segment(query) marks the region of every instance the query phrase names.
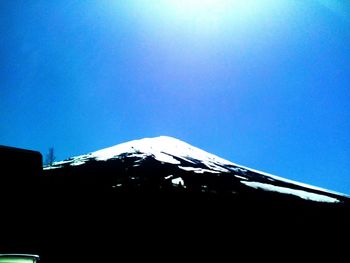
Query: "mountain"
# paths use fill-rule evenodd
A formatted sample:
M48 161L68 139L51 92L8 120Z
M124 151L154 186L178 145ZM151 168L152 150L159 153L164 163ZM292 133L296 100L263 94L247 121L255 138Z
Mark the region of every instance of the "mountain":
M87 154L74 157L55 163L51 166L45 167L44 171L48 177L62 176L73 178L81 184L93 181L95 187L97 182L107 188L113 189L117 192L128 190L146 190L160 192L164 191L171 192L183 192L223 196L227 198L234 198L242 196L251 198L255 196L259 198L263 196L269 199L293 199L297 202L301 201L338 204L346 203L350 200L345 195L258 171L231 162L202 150L175 138L164 136L153 138L147 138L128 142Z
M123 259L162 260L185 259L219 261L250 256L277 255L277 251L285 256L312 254L310 248L315 246L317 255L322 251L331 251L333 258L339 252L344 238L349 236L350 208L349 198L345 195L261 172L233 163L174 138L163 136L131 141L90 153L73 157L46 167L35 179L11 185L7 191L0 191L2 211L6 211L1 221L2 237L0 241L0 253L20 253L39 254L43 262L73 262L96 261L117 262Z

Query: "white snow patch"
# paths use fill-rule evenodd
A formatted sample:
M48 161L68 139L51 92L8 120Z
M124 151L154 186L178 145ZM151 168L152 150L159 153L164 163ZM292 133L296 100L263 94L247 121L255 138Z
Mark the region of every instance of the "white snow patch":
M173 177L173 175L169 175L164 178L166 180L167 180Z
M269 177L273 178L273 179L289 183L303 187L328 193L330 193L342 196L349 197L348 195L338 192L323 188L299 182L281 177L257 170L245 167L244 168L246 169L253 172ZM241 167L243 167L242 165Z
M65 164L71 162L71 160L66 160L64 161L54 162L53 165L60 165Z
M184 186L184 182L182 178L180 177L178 178L176 178L171 180L173 184L177 185L181 185Z
M70 166L78 166L83 164L87 162L80 160L76 160L78 161L75 161L71 163L70 162Z
M320 202L324 202L335 203L340 202L338 199L327 196L314 193L312 193L301 190L292 189L284 187L276 186L269 184L262 183L258 182L252 182L242 181L240 182L252 188L258 189L258 188L269 191L277 192L281 193L294 195L306 200L310 200Z
M154 154L155 159L162 162L173 164L179 164L182 163L171 156L163 153L161 152Z
M177 166L181 169L187 171L194 171L196 173L201 173L201 174L206 172L213 173L220 173L219 171L215 171L206 169L198 168L191 167Z
M134 157L139 158L141 159L136 161L138 162L142 162L144 158L145 159L147 156L148 155L141 153L135 153L131 154L127 157ZM97 157L97 160L109 160L107 159L102 159ZM116 158L119 156L117 155L116 155L111 158L112 160L112 158Z
M230 170L222 167L218 165L214 162L210 161L202 160L202 163L208 167L209 168L213 170L215 170L221 172L230 172Z
M238 178L243 180L247 180L247 178L240 176L235 174L234 176Z
M54 162L53 161L52 166L49 167L59 166L62 167L62 165L72 162L72 160L63 160L65 161ZM54 167L53 169L55 169Z
M43 170L48 170L61 168L64 166L46 166L48 167L43 167Z

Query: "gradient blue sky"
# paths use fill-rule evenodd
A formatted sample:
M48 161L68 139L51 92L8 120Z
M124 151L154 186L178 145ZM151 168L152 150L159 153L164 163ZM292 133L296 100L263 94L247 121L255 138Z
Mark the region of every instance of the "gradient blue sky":
M54 146L58 160L93 151L133 139L163 135L172 136L237 163L291 179L350 194L350 2L333 0L258 0L233 1L227 0L139 0L117 1L108 0L90 1L2 0L0 6L0 144L37 150L45 154L50 146Z

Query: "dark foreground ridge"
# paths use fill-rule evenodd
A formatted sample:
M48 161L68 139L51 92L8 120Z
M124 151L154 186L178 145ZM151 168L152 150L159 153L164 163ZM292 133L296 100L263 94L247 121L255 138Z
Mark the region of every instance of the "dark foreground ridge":
M266 250L296 240L298 245L326 244L339 246L339 241L349 233L349 200L346 196L279 178L231 163L178 140L166 136L130 142L92 153L71 158L41 169L41 153L6 147L0 147L2 220L1 224L0 253L31 253L41 255L42 262L67 262L91 260L114 261L126 256L130 259L141 256L151 259L161 251L175 256L186 252L203 256L220 251L224 254L233 249L237 252L252 246Z

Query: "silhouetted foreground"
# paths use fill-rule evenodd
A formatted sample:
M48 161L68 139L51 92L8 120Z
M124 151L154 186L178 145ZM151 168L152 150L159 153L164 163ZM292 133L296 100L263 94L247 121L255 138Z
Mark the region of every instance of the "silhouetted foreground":
M341 200L337 203L309 201L292 195L252 188L240 183L227 173L216 174L209 172L198 173L181 169L176 165L158 161L150 157L144 158L141 164L137 157L127 156L102 161L90 160L81 165L60 164L59 168L45 170L42 174L39 153L17 150L7 154L9 148L1 148L1 167L11 168L18 180L13 179L2 181L1 202L2 211L0 247L0 252L32 253L41 255L41 262L82 262L88 260L102 262L120 262L125 256L129 259L165 259L159 255L165 253L168 257L181 259L187 252L198 260L214 254L217 261L221 255L229 256L251 250L271 251L295 244L309 248L315 244L328 247L341 245L342 237L347 237L349 228L349 202L346 197L330 194L332 198ZM27 175L34 180L21 180ZM179 183L173 178L182 178L183 183ZM254 176L245 170L245 177ZM5 175L15 176L13 172Z
M0 188L5 187L5 188L9 185L19 183L25 184L26 183L33 184L33 181L37 179L42 173L42 157L41 153L34 151L5 146L0 146Z

